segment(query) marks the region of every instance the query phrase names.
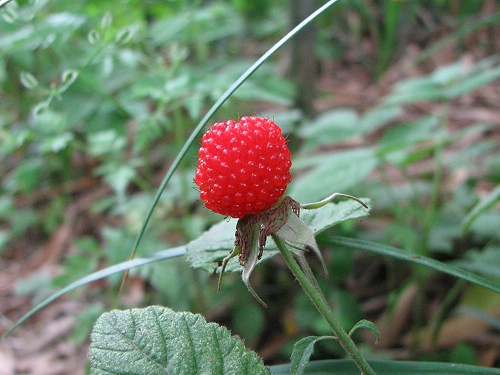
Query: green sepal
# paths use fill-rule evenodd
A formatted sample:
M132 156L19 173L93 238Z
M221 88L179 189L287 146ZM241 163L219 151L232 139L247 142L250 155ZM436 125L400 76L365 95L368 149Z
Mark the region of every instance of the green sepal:
M312 250L320 261L326 276L328 273L327 268L322 255L315 239L314 233L311 228L290 210L288 214L288 217L285 223L276 233L276 235L285 241L290 246L295 249L304 250Z
M222 279L227 265L230 259L231 259L237 255L238 255L241 250L241 246L235 246L235 247L231 253L223 259L219 276L218 285L217 289L220 291L222 283Z

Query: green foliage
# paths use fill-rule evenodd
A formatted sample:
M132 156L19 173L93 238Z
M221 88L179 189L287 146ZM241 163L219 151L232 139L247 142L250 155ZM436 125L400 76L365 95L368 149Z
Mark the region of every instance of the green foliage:
M89 177L94 177L111 187L118 202L125 202L133 189L139 187L151 194L151 174L162 160L167 160L178 151L194 120L198 119L206 106L214 102L248 64L246 58L240 58L244 23L236 9L221 2L202 7L174 2L165 5L160 12L156 5L144 6L138 3L127 3L128 12L120 12L109 4L61 1L57 3L36 1L24 4L13 2L1 9L4 18L0 24L0 55L5 63L0 66L0 154L6 162L2 167L1 191L7 197L55 188ZM234 101L264 100L284 104L290 103L293 90L287 81L276 76L273 69L267 68L260 71L249 85L235 95ZM6 242L39 223L26 219L18 229L4 233L2 242ZM49 211L57 212L56 201L43 202ZM11 228L16 227L15 216L3 216ZM146 22L150 9L155 8L156 16ZM62 222L63 214L54 218L53 227ZM185 205L195 200L183 195ZM210 65L204 62L212 58Z
M128 2L75 1L46 1L12 2L0 10L0 224L0 250L11 256L11 244L22 238L47 238L68 219L69 206L100 186L106 188L81 215L88 215L92 237L78 237L62 261L60 274L54 280L38 272L16 283L17 293L30 296L36 305L12 329L59 297L104 277L111 288L118 286L121 271L142 266L131 273L147 281L149 300L178 309L217 315L222 310L229 312L223 319L250 346L259 347L270 335L264 330L269 313L256 305L239 281L226 282L222 292L215 297L215 283L209 274L191 270L183 259L170 259L187 254L189 265L211 272L233 247L235 222L211 215L200 207L192 182L196 137L209 120L237 116L271 106L286 110L265 112L282 126L294 149L293 180L288 194L302 203L320 199L335 190L372 198L374 208L372 217L361 222L344 220L364 217L365 211L354 202L339 202L301 215L314 230L332 278L318 282L346 330L375 327L365 320L360 298L347 285L366 252L403 261L406 267L384 265L384 274L377 277L388 285L388 311L401 300L402 289L416 284L423 298L435 270L484 287L462 292L447 291L449 301L434 322L426 322L428 312L414 305L416 326L409 333L418 338L421 329L434 328L436 336L453 313L468 314L499 328L488 303L499 290L500 216L498 209L500 165L497 142L489 137L497 123L471 123L459 130L450 127L452 106L500 78L497 55L467 63L462 60L438 67L431 73L399 80L376 105L363 111L347 107L329 109L310 121L292 107L295 84L276 73L278 65L270 57L287 39L252 66L255 39L260 47L284 34L287 2L212 1ZM467 37L499 21L498 14L476 21L483 2L416 1L403 3L389 0L371 4L361 1L339 1L330 16L318 20L318 52L322 58L334 57L341 63L350 50L379 77L390 67L413 31L420 32L425 21L428 35L437 36L441 19L455 31L425 49L414 63L428 59L443 47ZM285 294L294 328L310 337L297 342L291 366L305 373L360 373L350 361L309 362L314 342L330 332L327 324L308 301L289 287L290 280L275 260L266 264L272 275L255 272L261 290L274 277L270 293ZM114 353L100 350L99 332L132 332L129 317L134 315L152 331L159 334L167 323L152 316L160 311L182 327L182 318L200 331L179 338L204 341L208 332L219 332L225 345L236 345L240 356L254 360L259 371L267 373L259 359L224 329L197 316L155 307L104 314L95 326L92 347L94 371ZM477 355L468 343L422 358L456 363L371 362L377 373L495 373L499 371L458 365L477 363ZM79 316L73 339L83 343L94 320L110 306L93 302ZM138 231L145 234L137 259L123 263ZM337 344L322 343L322 357L343 356ZM277 255L275 243L269 240L261 263ZM154 199L156 177L172 165ZM135 343L122 335L108 344L130 345ZM271 373L290 373L290 365L270 367ZM177 356L185 353L165 343L158 344ZM373 53L367 53L362 47L368 37L373 43ZM228 271L240 270L237 259L230 260ZM114 362L116 374L125 371L120 362ZM151 201L156 215L149 225ZM458 175L466 179L450 182L449 177ZM125 319L118 324L109 319L118 316ZM140 357L137 347L127 354ZM184 365L201 358L191 355ZM492 49L485 41L485 56ZM97 292L100 301L110 296ZM466 49L458 42L455 51ZM56 288L64 288L47 297Z
M442 375L452 374L463 375L496 375L500 373L498 369L458 364L454 363L424 362L398 361L386 361L375 360L369 362L378 375L406 374L411 375L431 374ZM351 361L345 360L326 360L324 361L315 361L310 363L307 368L305 374L328 374L333 373L337 374L354 375L359 374L359 370ZM278 375L290 374L291 368L290 364L271 366L271 374Z
M295 375L299 375L304 374L305 369L309 363L309 359L313 352L314 344L321 340L330 339L335 339L335 337L329 336L323 336L321 337L313 336L303 338L294 344L294 350L291 357L291 374Z
M258 356L245 348L241 340L231 335L228 330L213 323L207 323L203 317L186 312L178 313L164 307L152 306L147 308L121 311L114 310L101 316L94 326L89 354L92 374L107 374L111 373L184 374L216 373L225 374L269 374Z

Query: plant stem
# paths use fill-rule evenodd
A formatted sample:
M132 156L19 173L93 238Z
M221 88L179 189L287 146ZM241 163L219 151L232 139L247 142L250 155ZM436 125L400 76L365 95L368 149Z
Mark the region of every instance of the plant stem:
M281 253L290 270L312 302L329 325L340 344L353 360L363 375L375 375L374 371L365 359L351 338L343 328L341 324L331 310L324 295L318 287L315 281L309 279L294 258L293 254L289 251L284 241L276 234L272 234L273 239Z

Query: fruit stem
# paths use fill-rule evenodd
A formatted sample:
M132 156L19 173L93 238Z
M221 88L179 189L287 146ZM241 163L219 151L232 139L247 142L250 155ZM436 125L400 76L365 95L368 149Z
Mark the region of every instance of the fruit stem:
M314 305L326 321L330 327L340 344L353 360L363 375L375 375L375 372L364 358L354 342L344 329L339 321L332 311L323 293L319 288L316 279L310 280L309 278L296 261L284 241L276 234L272 234L272 237L290 270ZM313 273L307 272L308 276Z

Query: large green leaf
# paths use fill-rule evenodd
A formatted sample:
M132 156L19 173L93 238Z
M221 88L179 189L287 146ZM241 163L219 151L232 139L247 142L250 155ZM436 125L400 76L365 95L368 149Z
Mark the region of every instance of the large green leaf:
M329 146L359 134L360 130L359 123L359 116L353 109L345 108L331 110L320 115L315 120L307 123L299 129L299 136L306 139L307 141L306 145L311 148L321 146Z
M396 374L407 375L422 375L426 374L433 375L500 375L500 369L496 369L451 363L423 362L395 361L379 361L369 361L369 363L378 375L392 375ZM332 374L339 375L359 375L359 370L353 362L349 360L327 360L323 361L316 361L310 362L305 371L305 374L326 375ZM283 364L269 367L273 375L290 374L291 364Z
M186 246L187 252L187 259L191 266L204 269L208 271L213 271L219 262L227 256L234 246L236 219L231 219L222 221L211 228ZM302 220L317 234L345 220L366 216L369 212L365 208L355 201L343 201L335 204L331 203L327 204L317 209L311 210L303 210L301 216ZM279 253L272 241L268 242L262 257L261 262ZM228 261L226 271L235 271L242 270L236 257ZM369 204L369 199L362 199L368 206Z
M175 312L167 307L151 306L143 309L115 310L101 315L94 326L91 336L91 343L89 351L91 374L146 374L150 375L161 374L181 375L198 374L256 374L270 374L261 359L253 352L247 349L239 338L232 336L229 330L214 323L209 323L200 315L187 312Z

